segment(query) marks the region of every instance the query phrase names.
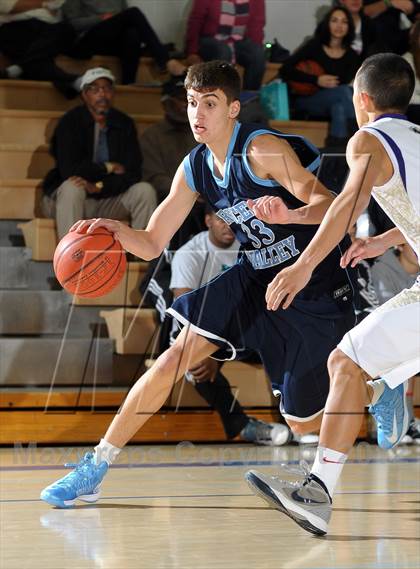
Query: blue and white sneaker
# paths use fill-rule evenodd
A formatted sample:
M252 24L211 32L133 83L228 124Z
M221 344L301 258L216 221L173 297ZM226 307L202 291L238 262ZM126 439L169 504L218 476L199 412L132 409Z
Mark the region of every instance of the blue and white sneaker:
M376 404L369 407L369 411L374 418L377 424L377 439L379 447L386 449L391 449L400 442L405 435L408 429L409 419L406 396L407 381L393 389L388 386L384 380L377 380L384 384L384 390Z
M40 498L51 505L61 508L67 508L73 506L77 498L78 499L85 502L95 502L99 499L100 493L100 485L108 469L108 462L102 461L99 465L95 465L93 453L86 453L78 464L65 464L65 467L74 468L74 470L65 476L44 489L41 493Z

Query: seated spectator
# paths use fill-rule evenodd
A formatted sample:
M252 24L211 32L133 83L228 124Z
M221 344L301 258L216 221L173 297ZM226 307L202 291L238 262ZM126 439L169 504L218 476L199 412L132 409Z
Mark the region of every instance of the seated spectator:
M354 26L352 17L345 7L333 7L327 13L317 27L314 36L294 53L284 64L279 73L289 84L294 101L294 108L298 111L303 111L314 116L327 117L331 120L330 129L330 136L327 142L328 146L340 147L345 144L350 134L348 125L355 120L355 115L352 100L352 89L350 85L360 64L360 56L350 47L354 38ZM300 66L309 67L309 72L299 69ZM296 94L305 92L314 94Z
M23 2L19 0L5 0L0 3L0 51L7 59L9 64L5 68L0 70L0 79L24 79L46 81L52 81L56 88L69 98L77 96L79 84L78 76L66 72L55 64L54 59L56 55L67 50L74 40L75 35L70 25L61 21L61 13L60 8L64 0L27 0Z
M103 0L99 2L92 0L66 0L63 10L64 16L73 27L78 35L70 54L74 57L83 58L89 58L96 54L118 56L121 62L122 84L132 84L136 82L136 76L143 45L155 60L161 72L167 71L173 75L182 75L185 71L185 65L174 59L170 59L167 49L161 42L145 16L139 8L135 7L128 8L126 0Z
M187 99L182 78L169 81L163 85L161 102L164 113L164 119L148 127L142 135L141 144L144 160L143 168L144 174L143 179L153 185L157 193L158 201L162 201L169 193L173 178L181 161L197 144L192 134L187 115Z
M353 19L355 34L354 39L351 45L352 49L361 57L361 61L376 52L376 48L375 43L376 39L375 26L369 17L364 14L363 9L363 0L334 0L333 4L336 6L343 6L349 11Z
M209 281L228 268L235 264L238 251L240 244L227 224L208 207L205 218L208 230L198 234L176 252L172 261L172 276L169 284L175 298L201 286ZM197 364L186 373L186 377L195 387L200 394L220 415L227 438L231 439L239 435L244 440L262 444L282 445L292 440L292 435L290 430L286 425L267 423L248 416L232 393L229 383L221 372L222 362L209 357Z
M415 74L415 86L412 98L406 113L409 120L419 125L420 125L420 19L413 26L410 32L410 50L402 56L409 62L413 69Z
M260 88L265 70L266 59L263 45L263 32L265 24L265 0L194 0L188 20L186 35L187 64L192 65L201 61L224 60L231 62L235 62L244 67L243 90L256 90Z
M51 146L51 152L56 162L56 167L48 174L43 183L44 194L43 203L45 216L56 218L58 235L60 239L78 219L96 217L106 217L123 220L130 219L133 227L137 229L144 229L156 206L156 194L151 185L142 181L142 156L139 146L136 127L132 119L112 106L114 97L114 85L115 79L109 70L102 68L89 69L83 76L81 83L83 104L67 112L60 120L53 135Z
M415 0L364 0L364 13L370 18L374 24L377 41L376 52L393 52L398 54L402 54L406 52L408 48L408 36L410 24L410 19L414 17L419 9L419 3Z
M415 282L420 269L418 260L412 248L406 243L389 250L379 257L377 257L371 269L372 277L372 282L381 305L398 294L405 288L410 288Z

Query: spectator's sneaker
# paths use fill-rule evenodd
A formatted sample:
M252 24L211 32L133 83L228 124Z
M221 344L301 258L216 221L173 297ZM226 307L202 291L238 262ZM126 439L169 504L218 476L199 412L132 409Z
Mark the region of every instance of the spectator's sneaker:
M78 499L85 502L96 502L100 495L99 487L108 469L108 464L104 461L96 466L93 453L86 453L78 464L66 464L65 466L71 468L75 467L73 471L44 489L41 493L40 498L51 505L61 508L67 508L73 506L77 498Z
M414 418L410 423L407 432L404 437L401 438L400 444L420 444L420 421Z
M289 443L292 439L292 434L290 429L286 425L275 423L267 423L263 421L252 418L250 418L247 424L240 433L240 437L244 440L257 444L273 446L281 446Z
M407 407L406 394L407 383L405 382L393 389L389 388L384 380L380 380L384 385L384 391L375 404L369 407L369 411L374 418L377 424L377 439L379 447L386 449L390 449L399 443L406 433L408 428L409 415Z
M323 483L315 475L307 474L304 480L295 482L286 481L274 476L269 476L251 469L245 474L245 478L253 492L261 497L273 507L287 515L305 530L316 535L326 535L332 509L332 501Z

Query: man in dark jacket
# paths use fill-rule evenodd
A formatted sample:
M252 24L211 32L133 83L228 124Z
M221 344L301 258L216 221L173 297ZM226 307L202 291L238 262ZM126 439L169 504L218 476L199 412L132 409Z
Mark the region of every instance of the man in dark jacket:
M47 217L56 217L58 237L62 237L76 221L85 217L109 217L122 220L129 218L134 229L144 229L157 204L155 191L150 184L142 182L142 157L138 141L136 126L130 117L112 107L114 95L114 77L108 69L95 68L89 70L83 75L81 83L81 94L84 104L69 111L62 117L55 130L51 145L51 152L56 161L56 167L49 172L43 183L44 195L43 204L44 212Z

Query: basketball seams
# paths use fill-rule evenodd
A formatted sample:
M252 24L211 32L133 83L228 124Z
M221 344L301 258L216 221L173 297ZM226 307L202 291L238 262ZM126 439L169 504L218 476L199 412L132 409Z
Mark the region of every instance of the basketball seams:
M112 274L108 279L106 283L100 283L100 285L96 288L92 290L81 293L75 292L76 295L82 297L88 297L93 293L102 288L103 289L105 284L108 284L108 282L112 281L112 280L119 270L124 256L124 252L120 249L120 254L117 266ZM111 287L109 291L108 289L103 295L107 294L112 291L113 287ZM98 257L94 258L97 259Z
M65 279L62 283L63 287L66 284L80 273L88 268L91 264L105 253L109 251L117 242L114 238L113 241L109 246L104 249L100 250L98 249L96 250L100 252L88 262L87 263L82 265L82 267ZM118 252L122 253L121 247L120 249L116 250L116 252ZM95 251L95 249L91 249L90 251ZM87 253L89 250L86 250Z
M116 242L116 241L113 235L109 232L103 232L99 233L95 232L96 233L86 234L88 233L81 234L80 238L77 239L72 241L67 245L65 247L60 253L56 261L54 259L54 266L58 265L63 255L67 252L68 248L82 241L86 238L93 236L104 236L109 237L113 240L112 244Z
M126 265L126 257L120 243L111 232L105 230L88 234L69 233L66 237L69 242L63 247L54 263L54 269L59 280L63 287L72 294L86 298L90 297L95 298L109 293L115 288L124 276ZM71 269L79 253L88 254L86 258L79 260L86 263L72 272L69 276L65 276L66 270ZM107 239L102 237L110 238L111 242L106 246ZM117 259L113 258L114 253L119 254ZM63 273L63 279L59 278L60 272ZM91 237L91 242L86 239ZM78 288L84 289L79 292Z

